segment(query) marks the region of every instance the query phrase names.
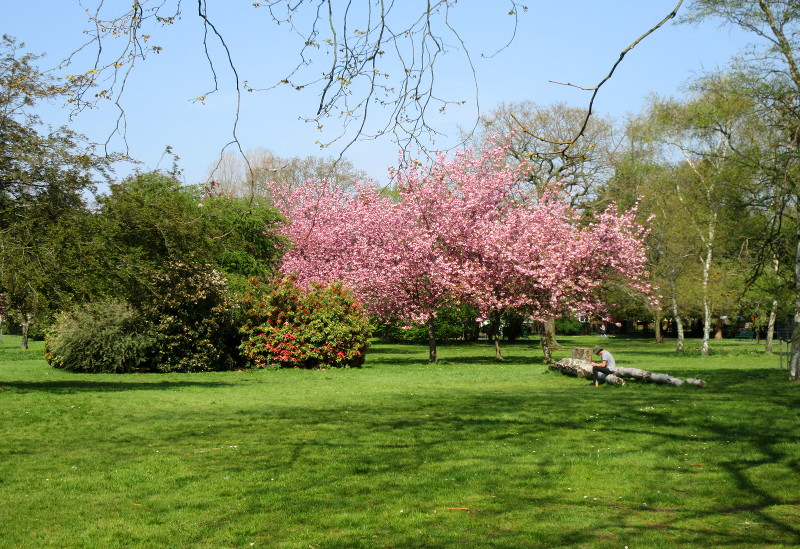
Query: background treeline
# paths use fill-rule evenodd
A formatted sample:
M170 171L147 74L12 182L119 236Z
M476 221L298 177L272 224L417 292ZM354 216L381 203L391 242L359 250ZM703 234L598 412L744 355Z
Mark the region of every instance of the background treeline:
M648 239L652 280L661 290L660 308L622 287L606 287L607 316L626 321L647 320L660 341L666 328L682 350L687 325L701 326L704 353L709 339L744 329L766 336L769 352L776 322L792 318L797 254L797 95L791 71L762 70L744 60L727 71L696 78L681 98L652 97L644 110L621 122L593 116L579 140L564 154L553 146L572 137L586 112L563 104L540 106L530 102L502 104L482 118L476 144L490 134L510 135L509 162L528 162L527 182L531 196L540 195L548 183L559 182L572 203L588 213L601 211L612 201L638 209L639 218L653 225ZM342 183L364 178L356 166L314 158L284 159L264 150L249 152L247 160L229 155L211 165L208 185L182 185L178 169L139 173L118 181L112 168L125 158L105 155L67 128L49 128L33 114L36 103L59 96L65 91L36 67L36 59L12 39L4 36L0 61L0 313L7 324L25 336L39 336L62 312L102 302L116 302L123 333L128 313L163 327L157 346L180 345L197 348L188 336L179 344L189 314L201 320L194 328L207 341L212 330L231 330L231 319L217 313L249 292L248 279L270 280L287 245L277 232L282 220L264 183L274 179L289 189L305 179L332 179ZM442 311L439 339L476 339L479 331L472 312L463 309ZM415 327L378 325L376 333L394 342L423 340ZM511 340L530 332L530 326L508 314L502 332ZM560 319L561 332L586 330L572 319ZM233 357L217 356L213 359L229 365ZM554 335L556 318L547 325Z

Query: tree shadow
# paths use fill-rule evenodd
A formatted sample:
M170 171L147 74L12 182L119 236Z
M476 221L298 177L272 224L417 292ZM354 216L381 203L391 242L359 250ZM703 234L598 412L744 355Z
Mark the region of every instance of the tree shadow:
M115 381L100 380L96 381L82 380L66 380L62 381L0 381L0 390L13 389L19 392L49 392L59 394L66 394L84 392L111 392L134 391L150 391L173 390L188 387L217 388L231 385L230 383L222 382L192 381L160 381L149 383L145 382Z

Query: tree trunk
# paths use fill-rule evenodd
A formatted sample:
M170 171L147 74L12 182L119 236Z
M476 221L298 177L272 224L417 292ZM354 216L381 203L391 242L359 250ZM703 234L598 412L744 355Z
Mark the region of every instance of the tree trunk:
M614 374L600 376L600 380L613 385L625 385L625 379L635 379L640 381L680 386L686 383L706 388L706 382L700 379L694 378L682 379L664 374L656 373L635 368L626 368L618 367ZM563 373L570 376L591 379L592 375L592 368L591 363L580 358L564 358L553 364L549 368Z
M778 304L778 300L773 300L771 309L769 315L766 337L765 354L773 354L773 342L775 327L775 323Z
M797 230L797 246L795 258L795 288L794 323L791 340L791 352L789 362L789 379L800 381L800 224Z
M492 314L490 329L490 336L493 340L495 349L495 360L504 360L501 353L501 346L500 342L501 336L502 313L498 311Z
M661 312L659 308L654 308L654 328L655 342L660 344L664 344L664 339L661 326L662 319Z
M429 362L434 364L437 360L437 345L435 331L435 324L434 317L432 316L428 318L427 327L429 347Z
M21 323L22 336L20 345L20 349L27 350L29 347L28 341L29 337L29 329L32 322L32 315L28 314L23 314L23 319Z
M708 233L703 240L706 250L706 254L703 260L702 296L703 304L703 338L701 352L701 356L708 356L709 348L709 339L711 328L711 307L709 295L709 287L710 272L712 263L716 216L712 215L712 219L709 223L708 228Z
M682 352L684 349L685 340L683 323L679 311L676 294L677 290L676 289L674 280L670 280L670 298L673 318L675 323L676 331L676 352Z
M546 364L552 362L552 356L549 339L547 333L546 322L538 322L539 328L541 344L545 361Z
M709 348L709 341L711 329L711 312L708 293L708 281L710 274L710 257L707 258L703 265L702 293L703 309L703 335L701 349L701 356L708 356ZM710 256L710 249L707 255Z
M548 345L551 350L557 350L561 345L557 342L556 335L555 318L551 317L545 323L545 332L548 339Z

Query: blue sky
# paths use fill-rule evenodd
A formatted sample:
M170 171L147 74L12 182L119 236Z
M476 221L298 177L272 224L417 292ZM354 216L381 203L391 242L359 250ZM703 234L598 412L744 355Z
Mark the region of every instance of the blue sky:
M492 58L481 56L503 47L512 30L513 18L507 15L509 3L498 0L460 0L452 10L452 21L471 53L478 80L477 107L474 83L463 56L456 51L445 56L436 79L444 95L468 101L463 107L451 108L434 122L449 136L437 139L436 147L447 148L456 141L459 126L470 126L479 108L486 112L501 102L529 100L544 105L560 101L585 108L590 93L550 82L567 82L586 87L595 86L608 72L622 50L670 12L677 0L574 0L570 2L527 1L528 13L521 13L515 41ZM143 162L142 169L168 167L161 154L168 144L180 157L186 183L201 182L225 145L230 141L236 101L231 76L217 56L220 90L202 104L190 100L208 91L213 81L202 50L202 30L194 13L195 3L184 2L185 15L176 25L147 31L153 34L152 43L165 48L138 65L126 86L123 102L127 116L127 146L131 155ZM596 98L595 109L599 114L621 118L640 110L649 94L678 95L688 79L725 65L751 38L710 23L699 27L668 23L632 50ZM238 135L244 149L264 147L281 156L331 155L338 152L336 145L322 152L315 143L337 129L337 119L327 120L323 132L297 118L314 114L318 100L314 90L297 91L284 89L244 94ZM274 27L262 10L253 9L251 1L209 0L209 16L227 40L241 78L257 86L265 85L295 63L296 45L285 33L285 27ZM1 31L26 43L28 51L47 54L42 65L58 61L85 41L86 16L77 0L33 0L0 3ZM345 155L378 182L387 180L387 169L396 162L398 147L387 139L358 142ZM117 115L113 105L107 104L79 115L68 124L95 141L104 142L113 131ZM44 120L54 124L67 123L65 109L52 104L41 110ZM412 11L424 4L421 0L402 0L400 9ZM130 1L106 0L106 6L125 8ZM121 149L124 145L118 135L110 140L112 149ZM94 6L98 0L83 0L84 6Z

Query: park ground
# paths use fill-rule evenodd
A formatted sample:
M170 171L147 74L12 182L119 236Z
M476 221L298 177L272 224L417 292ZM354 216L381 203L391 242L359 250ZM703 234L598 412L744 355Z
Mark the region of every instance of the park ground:
M52 370L41 357L41 344L20 352L18 338L3 335L0 358L0 547L412 548L520 547L797 547L800 540L800 385L790 382L777 354L768 356L752 341L713 341L710 357L699 357L699 342L689 341L688 350L676 356L673 344L620 338L603 341L622 365L708 381L707 388L631 383L624 387L590 387L587 382L547 370L536 341L504 346L505 362L496 362L489 344L441 346L439 364L427 364L427 347L374 344L362 369L326 370L263 370L193 374L88 375ZM556 358L569 356L572 346L591 347L600 340L588 337L563 338Z

